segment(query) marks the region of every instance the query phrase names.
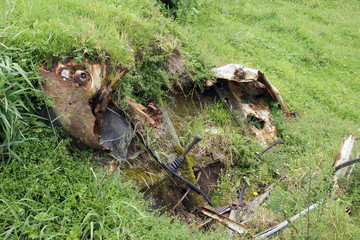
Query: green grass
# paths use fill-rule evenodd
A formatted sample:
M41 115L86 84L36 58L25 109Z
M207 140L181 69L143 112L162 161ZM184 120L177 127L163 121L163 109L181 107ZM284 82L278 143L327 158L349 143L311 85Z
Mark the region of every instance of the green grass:
M32 140L27 141L18 150L19 157L27 160L25 168L18 160L10 165L1 164L0 171L1 186L0 191L0 239L137 239L141 238L146 239L211 239L211 235L206 235L198 231L191 232L177 221L169 224L170 219L166 215L162 215L157 211L149 211L148 204L132 183L124 181L121 174L109 174L98 167L100 159L94 164L89 163L96 158L89 152L81 152L77 149L69 145L70 139L63 139L58 141L58 135L54 135L52 130L43 128L42 133L34 135Z
M30 47L35 49L31 56L33 61L50 67L55 61L73 58L80 61L85 58L96 61L108 59L114 68L118 66L127 68L131 71L118 85L114 95L122 97L130 95L143 101L158 99L168 90L172 87L175 76L171 76L164 68L165 64L175 48L181 48L181 43L178 38L181 33L175 23L165 17L160 11L161 7L156 1L147 0L140 3L134 0L127 2L115 0L105 2L100 0L90 2L68 0L60 2L54 1L38 0L34 1L6 1L1 3L1 19L0 28L3 33L0 38L4 46L16 46L23 49ZM199 76L206 74L207 70L198 59L192 59L190 54L185 74L195 82Z
M200 12L191 23L183 26L183 32L190 35L199 44L203 57L212 59L212 63L216 66L227 63L241 63L247 66L262 70L283 95L291 110L297 112L303 112L318 106L325 111L330 111L342 118L355 119L359 116L358 108L359 104L355 97L359 87L358 81L359 49L356 44L360 35L358 26L359 18L353 18L359 13L359 6L357 1L347 1L340 4L332 1L320 1L310 4L301 4L297 1L273 1L269 2L259 1L228 1L224 4L218 4L214 1L200 1L202 5Z
M81 1L7 0L0 3L0 79L1 155L4 163L11 157L16 160L9 166L2 165L2 186L1 220L3 228L16 238L15 231L30 238L32 233L51 237L51 230L56 231L61 239L72 234L85 238L96 234L109 237L115 231L120 231L122 237L138 238L156 227L155 234L161 234L159 228L167 228L168 218L156 219L148 214L139 197L127 190L131 185L117 177L98 182L94 177L101 178L101 173L91 173L82 152L67 157L67 152L53 151L57 146L49 132L32 124L37 122L31 115L41 100L34 88L39 80L36 73L39 64L49 67L57 61L69 58L99 60L109 59L111 66L110 79L116 66L128 67L130 71L115 87L113 98L118 102L127 94L144 103L166 96L182 76L193 82L185 94L202 88L205 80L209 78L209 68L228 63L239 63L263 71L271 82L278 88L290 110L300 116L289 121L284 118L282 112L273 108L273 117L284 145L266 153L259 163L248 162L261 147L252 141L247 143L225 109L215 102L200 113L179 136L182 143L195 131L207 136L202 142L204 147L211 147L214 140L229 158L227 168L212 197L217 204L234 200L242 185L245 174L251 184L244 197L251 200L256 192L261 194L265 187L275 184L271 199L250 224L251 231L256 232L292 216L312 203L326 198L331 193L329 181L331 165L343 138L352 133L359 136L360 105L357 96L359 90L360 36L359 2L355 0L343 1L260 1L231 0L220 3L214 0L183 1L171 15L154 0L138 1L108 0ZM358 237L359 215L357 169L347 193L334 202L326 201L319 209L283 232L281 238L349 239ZM181 76L172 76L163 68L175 49L179 49L184 53L186 61L185 70ZM128 203L134 198L139 205L132 207L126 204L120 205L133 213L122 218L122 225L113 225L118 213L111 201L112 197ZM47 139L49 148L32 152L29 144L39 144L40 138ZM111 181L118 183L113 195L101 203L98 196L112 188ZM222 128L224 133L218 138L205 133L204 122L207 128ZM63 162L75 168L74 172L56 170ZM34 131L46 131L37 140L25 141L34 137ZM85 190L87 201L83 207L77 204ZM77 213L69 217L65 205ZM267 224L262 221L262 214L269 217ZM54 179L53 187L48 182L41 179ZM57 148L63 148L66 144L62 142ZM42 177L37 180L26 175ZM123 199L118 191L125 191ZM63 196L60 192L53 189L63 189ZM120 207L121 217L125 210ZM46 156L54 156L54 160Z
M37 117L31 113L36 109L35 103L32 98L39 95L39 90L35 88L34 83L39 79L33 71L35 71L30 61L30 70L28 65L23 68L21 65L27 65L23 62L17 62L18 59L29 54L30 53L21 49L12 47L13 48L2 49L0 57L0 124L0 152L1 162L8 162L15 158L21 160L16 151L17 146L26 140L26 133L31 127L28 125L42 125L37 121Z

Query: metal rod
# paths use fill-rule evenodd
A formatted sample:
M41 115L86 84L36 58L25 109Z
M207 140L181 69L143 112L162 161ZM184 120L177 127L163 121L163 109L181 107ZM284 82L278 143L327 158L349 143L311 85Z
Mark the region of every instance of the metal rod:
M202 213L207 216L212 218L230 229L235 231L240 234L247 232L247 227L227 217L223 216L220 214L212 210L202 207L201 210Z
M217 93L224 103L225 105L232 115L237 124L242 130L243 135L246 137L247 137L247 135L244 128L239 121L236 116L231 109L226 100L224 96L220 90L216 85L215 83L214 86L214 87Z
M277 234L290 224L292 222L293 222L299 218L300 218L300 216L304 215L314 210L319 204L313 204L304 210L287 220L268 230L255 236L255 239L262 239L269 238Z
M189 186L195 191L201 195L202 195L204 199L208 202L210 206L214 207L213 203L211 202L209 198L202 190L197 187L192 183L175 172L167 166L164 162L160 161L160 160L145 141L142 135L138 132L136 132L137 137L138 137L141 142L145 147L150 154L160 165L171 173L176 177L187 184ZM135 127L133 123L131 121L131 124L133 128Z

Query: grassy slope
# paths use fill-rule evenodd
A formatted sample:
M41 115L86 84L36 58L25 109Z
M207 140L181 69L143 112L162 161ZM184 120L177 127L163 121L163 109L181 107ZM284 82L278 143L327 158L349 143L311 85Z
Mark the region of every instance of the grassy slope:
M297 112L301 116L288 123L278 113L274 115L278 122L280 136L286 144L279 153L266 156L264 161L252 177L252 181L269 184L269 173L278 171L283 176L287 176L287 181L278 184L268 207L286 218L290 217L297 211L326 196L330 185L323 182L324 176L329 176L329 169L337 152L342 139L350 133L359 134L358 126L359 118L359 103L356 99L359 83L358 71L360 50L357 43L360 37L359 24L359 6L357 1L338 2L326 1L250 1L228 1L220 4L216 1L198 1L202 3L199 14L185 25L182 31L196 39L205 57L212 59L214 66L229 63L239 63L262 70L282 94L291 111ZM356 204L358 191L355 187L346 197L333 204L328 205L322 210L313 215L309 222L305 221L285 233L287 237L340 238L355 238L359 233L357 229L359 210ZM225 177L222 184L227 186L237 182L236 178ZM254 226L264 230L265 220L255 220ZM343 210L347 207L353 210L351 219ZM326 231L330 228L335 228L333 232Z
M89 152L82 152L70 146L71 154L69 152L69 139L58 141L51 131L44 129L41 133L36 134L37 140L28 141L18 149L19 156L27 162L25 167L21 162L17 161L8 166L0 168L1 187L0 198L0 235L2 239L124 239L138 239L142 237L148 239L190 239L189 232L178 220L169 225L170 218L165 216L155 216L157 211L150 212L144 201L143 197L130 182L125 182L119 174L106 174L106 171L101 171L95 166L88 162L95 157ZM193 232L195 238L209 239L211 236L197 232Z
M291 111L296 112L301 116L291 122L285 122L280 113L273 113L278 124L280 137L287 143L277 155L271 153L264 157L263 167L259 165L251 181L269 184L275 181L269 177L274 170L288 176L287 181L278 184L268 207L283 218L288 217L309 204L326 196L328 185L321 179L329 175L328 171L342 139L351 132L358 136L359 109L356 94L360 87L358 83L359 49L358 43L360 36L359 27L359 5L357 1L336 2L331 1L227 1L220 4L213 0L199 0L199 14L183 16L177 22L164 18L153 1L80 1L36 1L7 1L1 5L1 41L6 47L32 48L31 57L34 64L47 63L70 56L80 58L85 56L93 59L109 57L113 65L121 63L139 75L127 77L118 87L120 94L134 93L138 96L146 91L146 87L161 79L163 86L169 85L169 77L162 71L152 71L163 64L177 45L187 52L187 71L194 74L195 81L204 77L204 68L229 63L239 63L262 70L280 91ZM359 223L359 210L355 204L360 191L355 188L344 197L332 204L326 204L322 210L311 216L310 222L301 221L284 233L286 237L297 236L320 238L354 238L359 232L355 226ZM254 230L261 230L265 225L258 219L253 225ZM226 186L227 182L237 182L235 173L233 178L225 179L222 184ZM351 218L345 212L346 207L353 210ZM145 99L155 96L158 92L150 93Z
M131 183L125 183L120 176L107 176L99 169L88 164L88 161L95 158L90 152L79 153L75 148L68 153L69 144L67 140L59 142L57 134L45 128L27 125L32 120L24 117L27 109L19 105L15 98L29 97L38 105L42 99L36 99L34 90L24 81L24 75L35 85L39 79L36 72L39 65L46 64L50 66L55 61L73 57L80 60L85 57L95 60L109 58L113 67L120 64L132 70L134 76L128 78L119 88L122 96L127 93L133 94L134 81L141 82L145 77L149 67L153 67L153 76L164 76L164 71L156 71L157 63L160 67L176 45L175 37L170 33L172 23L162 16L156 3L152 1L91 1L40 1L1 1L0 6L0 51L2 55L0 70L1 87L5 87L6 92L1 92L1 102L9 101L10 109L17 107L21 114L16 115L5 107L1 107L0 118L14 119L14 124L1 126L1 139L10 143L13 151L17 145L16 153L10 152L14 163L6 166L8 154L1 151L2 162L0 169L1 188L0 193L0 238L5 239L37 239L41 238L82 239L138 239L142 237L152 239L189 239L198 238L209 239L213 236L196 231L191 233L185 226L165 216L157 216L158 212L149 212L148 204ZM11 94L21 88L14 88L17 82L21 83L27 91L23 95L19 92ZM8 130L16 132L18 138L2 134ZM147 96L156 97L160 92L153 92ZM161 87L165 84L153 83ZM23 70L23 75L16 66ZM144 92L144 88L138 87Z

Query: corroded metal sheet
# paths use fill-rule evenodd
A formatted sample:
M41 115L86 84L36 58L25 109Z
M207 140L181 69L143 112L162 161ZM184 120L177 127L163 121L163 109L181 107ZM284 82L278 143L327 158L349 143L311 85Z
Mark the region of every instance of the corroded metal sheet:
M238 82L243 83L255 83L253 82L261 83L261 85L256 84L255 87L264 86L273 99L274 101L278 102L287 117L290 117L290 114L279 92L271 83L266 77L265 74L258 70L246 67L242 65L236 64L228 64L221 67L211 69L215 78ZM210 86L215 83L208 81L205 85Z
M270 115L271 111L268 105L265 104L263 98L269 95L264 85L258 82L246 83L237 82L229 81L228 84L230 90L233 94L242 111L244 118L248 123L248 126L255 135L256 139L266 145L277 140L277 131L276 127L272 124Z
M63 127L74 137L80 140L89 146L100 149L103 147L98 142L94 132L95 122L95 118L91 110L88 100L88 92L86 88L76 86L71 80L52 72L41 70L40 75L45 78L43 86L45 92L52 97L53 103L52 109L53 109Z
M107 76L107 64L104 62L90 64L87 60L79 64L72 60L66 63L59 62L55 68L51 71L41 70L40 75L45 78L43 85L44 92L53 99L52 108L65 130L75 138L80 140L87 145L94 148L111 151L111 155L122 162L126 157L127 148L133 137L133 130L125 118L120 115L118 109L114 106L109 108L108 104L112 88L116 81L128 71L126 69L119 72L119 77L115 79L109 86L106 86L105 80Z
M76 63L73 59L70 62L66 63L59 62L53 71L56 74L61 76L65 79L67 79L73 83L76 86L82 87L86 89L88 93L88 100L91 99L105 87L105 80L107 76L107 64L103 62L92 64L86 61L80 64Z
M277 138L277 131L275 126L271 122L270 116L271 112L269 106L265 103L272 100L278 103L285 113L286 117L290 117L290 114L279 92L266 77L265 74L258 70L250 68L237 64L229 64L224 66L212 69L214 76L218 79L223 79L228 80L227 83L229 88L236 100L236 104L240 105L244 118L248 123L249 127L255 135L255 138L265 144L275 141ZM207 80L206 86L211 86L215 84L215 80Z
M249 104L241 104L241 108L246 118L252 117L256 119L256 121L261 122L260 126L249 124L249 126L256 136L256 139L261 142L266 143L272 142L277 139L277 131L276 126L272 125L270 117L271 112L268 106L266 106L262 103L261 103L257 105Z
M256 81L258 78L258 70L246 67L242 65L236 64L229 64L224 66L217 68L212 69L213 73L214 73L214 77L222 79L225 79L233 81L245 82L249 82Z

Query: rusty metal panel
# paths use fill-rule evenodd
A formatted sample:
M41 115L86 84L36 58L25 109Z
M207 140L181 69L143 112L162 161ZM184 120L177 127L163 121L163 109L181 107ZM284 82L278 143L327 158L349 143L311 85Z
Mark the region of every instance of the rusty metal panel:
M261 101L258 105L250 104L241 104L241 108L246 118L251 117L256 118L257 121L261 121L263 123L260 127L249 124L250 129L255 133L255 138L259 141L265 143L274 142L277 138L277 131L276 126L272 125L270 116L271 112L269 107L264 105Z
M211 69L215 78L238 82L243 83L248 83L255 82L260 83L265 86L266 89L273 99L274 101L278 102L287 117L290 117L290 114L279 92L271 83L266 77L265 74L258 70L246 67L242 65L236 64L228 64L221 67ZM215 83L208 81L205 85L210 86Z
M110 108L108 105L110 98L112 87L128 70L124 69L118 73L118 77L114 79L110 85L106 86L105 80L107 76L107 63L103 62L91 64L87 61L78 64L72 60L65 63L59 62L55 68L51 71L41 70L40 75L45 78L43 85L43 89L46 94L52 98L52 108L65 130L71 135L91 147L110 151L112 156L121 162L126 158L127 148L133 137L133 131L126 119L119 115L115 104Z
M244 82L249 82L256 81L258 78L258 70L246 67L242 65L236 64L229 64L224 66L217 68L212 69L213 73L214 73L214 77L233 81Z
M94 133L95 122L95 118L91 111L91 109L88 100L88 91L82 87L76 87L73 82L68 79L49 71L41 70L40 75L45 78L43 86L45 92L52 97L54 102L52 108L58 117L60 122L65 129L67 131L74 137L79 139L86 144L95 148L102 149L102 146L98 142L97 138Z

